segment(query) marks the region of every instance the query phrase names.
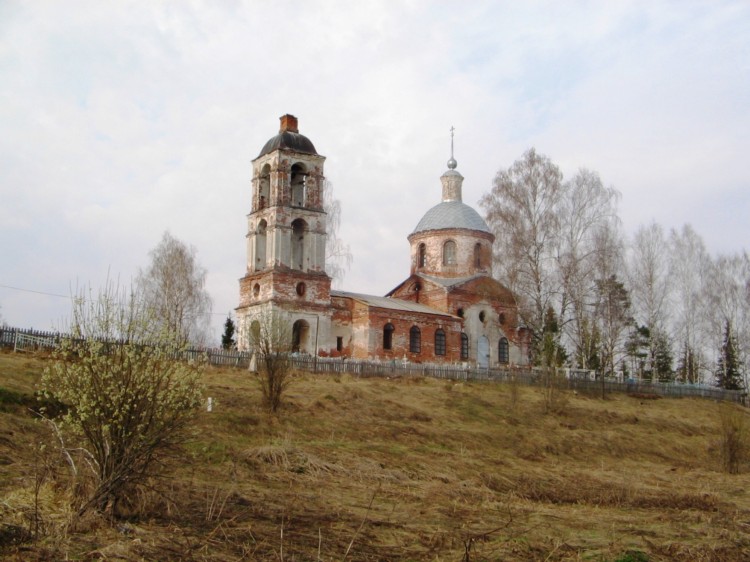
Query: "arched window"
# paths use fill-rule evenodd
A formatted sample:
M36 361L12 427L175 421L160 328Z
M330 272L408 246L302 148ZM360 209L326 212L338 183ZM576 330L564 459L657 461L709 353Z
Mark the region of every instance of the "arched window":
M443 249L443 265L456 265L456 243L451 240L444 242Z
M307 228L307 224L303 219L298 219L292 222L291 267L294 269L305 270L305 236Z
M306 176L307 176L305 168L302 164L296 163L291 167L291 193L292 197L291 204L293 206L303 207L306 206Z
M410 352L415 353L421 353L421 334L420 330L417 326L413 326L410 330Z
M392 350L392 341L393 333L395 329L391 323L387 323L384 327L383 332L383 350Z
M258 224L256 230L256 245L255 249L256 259L255 270L263 270L266 266L266 250L267 238L266 236L267 224L265 220L261 220Z
M474 247L474 266L478 269L482 267L481 258L481 244L477 243Z
M498 349L498 362L502 364L509 364L509 343L507 338L503 337L499 340Z
M421 243L418 248L418 257L417 268L424 268L426 265L426 245L423 243Z
M461 333L461 359L466 361L469 357L469 339L466 333Z
M258 200L258 209L263 209L269 205L270 193L270 167L267 163L261 170L258 182L259 195Z
M444 356L446 353L446 337L445 332L441 329L437 329L435 333L435 343L434 341L435 349L435 356Z

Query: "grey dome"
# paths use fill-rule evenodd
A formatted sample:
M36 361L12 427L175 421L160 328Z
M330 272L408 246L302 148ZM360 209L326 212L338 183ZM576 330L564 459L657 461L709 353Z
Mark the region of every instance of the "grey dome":
M265 155L277 149L288 150L310 154L317 154L315 147L307 137L299 133L286 130L280 133L272 138L265 144L258 157Z
M413 233L433 230L452 229L466 229L491 233L489 228L484 220L476 210L460 201L443 201L429 210L428 210L418 224Z

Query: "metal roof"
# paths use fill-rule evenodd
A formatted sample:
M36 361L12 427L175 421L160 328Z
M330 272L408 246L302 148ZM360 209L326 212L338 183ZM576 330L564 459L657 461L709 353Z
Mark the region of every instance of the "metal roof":
M453 229L459 228L492 233L484 220L476 210L460 201L444 201L433 207L424 215L413 232L414 233L432 230Z
M305 136L301 134L289 131L283 131L269 140L264 146L258 157L260 157L277 149L288 150L310 154L317 154L316 150L312 142Z
M332 290L330 295L338 297L350 298L364 303L370 306L380 308L403 311L445 316L453 316L452 314L424 305L404 300L386 297L354 293L344 291Z

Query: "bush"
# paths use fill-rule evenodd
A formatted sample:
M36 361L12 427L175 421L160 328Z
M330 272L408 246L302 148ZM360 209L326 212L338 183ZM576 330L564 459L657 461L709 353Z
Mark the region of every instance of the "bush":
M153 325L134 295L124 299L110 288L91 302L79 297L74 304L73 337L62 340L42 378L42 386L46 396L64 402L70 408L54 426L65 456L77 478L84 476L77 466L89 467L86 472L94 481L79 507L79 514L91 509L115 515L118 502L135 487L154 474L159 460L185 438L186 428L201 402L200 365L175 361L175 353L181 351L167 333L146 345L143 336L150 333Z

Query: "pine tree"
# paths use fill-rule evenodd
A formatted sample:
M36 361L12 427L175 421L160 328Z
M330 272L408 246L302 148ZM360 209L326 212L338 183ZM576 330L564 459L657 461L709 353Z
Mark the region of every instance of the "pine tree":
M675 374L672 367L673 363L672 351L669 339L666 334L660 331L656 331L652 338L652 355L653 375L661 382L674 382Z
M537 358L541 360L541 364L546 367L561 367L567 359L567 352L560 342L560 332L557 317L551 306L546 309L544 322L542 339L540 343L541 348Z
M742 373L743 367L738 355L737 344L736 338L733 333L731 324L728 320L725 325L724 338L716 371L716 382L719 387L728 390L741 390L743 387L743 377Z
M236 342L234 338L235 330L235 325L230 316L228 316L225 323L224 327L224 331L221 342L222 344L222 348L228 350L234 349Z

